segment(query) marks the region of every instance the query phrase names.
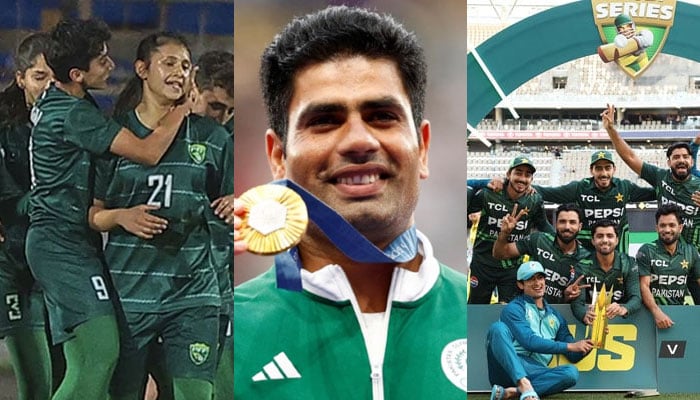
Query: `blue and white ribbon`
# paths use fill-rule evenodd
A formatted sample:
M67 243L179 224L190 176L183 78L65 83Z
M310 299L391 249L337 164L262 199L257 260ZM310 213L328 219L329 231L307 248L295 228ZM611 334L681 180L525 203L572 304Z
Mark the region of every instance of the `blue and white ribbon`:
M412 260L416 255L418 247L416 228L412 226L400 235L383 250L378 248L334 210L306 190L290 180L284 179L270 183L285 186L295 191L305 202L309 215L309 219L315 223L334 245L349 258L357 262L366 263L402 263ZM283 289L294 291L302 291L301 275L300 271L302 267L298 253L299 248L295 247L287 251L275 255L277 287Z

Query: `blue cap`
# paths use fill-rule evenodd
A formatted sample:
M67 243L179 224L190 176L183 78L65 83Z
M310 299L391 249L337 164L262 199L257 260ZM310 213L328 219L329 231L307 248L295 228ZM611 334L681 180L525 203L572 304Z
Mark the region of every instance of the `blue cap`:
M530 279L534 275L538 273L544 274L545 272L542 264L536 261L529 261L524 263L518 268L517 275L517 281L524 281Z

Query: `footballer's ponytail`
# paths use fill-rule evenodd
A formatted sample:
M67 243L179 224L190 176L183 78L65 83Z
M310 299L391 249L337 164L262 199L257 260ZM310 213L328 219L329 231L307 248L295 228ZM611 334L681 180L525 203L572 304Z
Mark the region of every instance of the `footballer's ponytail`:
M159 32L147 36L140 42L138 47L135 61L141 61L145 63L147 68L150 67L152 54L156 52L158 48L166 44L175 43L183 46L190 52L189 45L183 36L170 32ZM114 116L127 113L135 108L141 101L143 93L143 81L136 73L128 82L119 95L114 108Z

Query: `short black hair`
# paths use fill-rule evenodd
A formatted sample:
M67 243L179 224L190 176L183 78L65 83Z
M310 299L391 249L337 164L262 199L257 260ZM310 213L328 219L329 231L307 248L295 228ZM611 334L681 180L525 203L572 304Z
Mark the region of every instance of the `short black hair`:
M682 148L686 149L689 152L687 153L692 155L692 152L690 146L688 142L675 142L668 147L666 153L667 159L670 158L672 153L675 149Z
M197 63L198 69L195 78L198 89L203 90L210 90L217 86L223 88L230 97L234 98L234 54L224 51L210 51L201 55Z
M573 211L577 213L579 220L579 222L583 222L583 215L582 211L576 204L572 203L565 203L567 204L562 204L556 209L555 214L555 220L558 219L559 214L562 212L566 212Z
M591 235L594 236L596 231L599 227L610 227L610 226L614 227L614 230L617 237L619 237L618 226L614 221L607 219L601 219L594 222L591 227Z
M658 208L655 214L655 220L657 224L661 216L666 215L675 215L679 224L683 224L683 215L681 209L678 205L674 204L664 204Z
M61 20L51 32L51 36L53 41L51 49L46 55L47 64L51 67L57 80L64 83L70 82L69 71L75 68L85 71L89 70L90 61L102 53L104 44L112 37L107 25L102 21L95 19L81 20L70 19Z
M395 62L400 73L402 82L409 98L416 127L418 127L423 118L425 91L427 79L427 68L423 51L415 35L407 30L390 16L380 14L361 8L342 6L332 6L293 20L277 35L263 53L260 72L260 78L270 126L285 144L288 126L288 110L294 88L293 83L295 76L302 68L342 57L359 55L372 59L388 59Z

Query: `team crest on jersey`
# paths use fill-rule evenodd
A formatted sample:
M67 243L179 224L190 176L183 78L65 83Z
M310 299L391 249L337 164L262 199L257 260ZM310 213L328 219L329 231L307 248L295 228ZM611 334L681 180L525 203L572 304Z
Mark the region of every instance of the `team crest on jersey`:
M674 21L676 6L676 0L659 0L649 1L645 0L627 1L592 0L594 20L599 32L603 44L599 46L597 51L602 61L606 63L614 61L627 74L633 78L640 76L652 63L663 48Z
M462 339L458 339L447 344L443 349L441 356L441 365L443 372L450 382L454 384L458 388L462 390L466 393L467 391L467 338Z
M200 164L205 160L206 154L206 145L198 143L188 144L188 150L190 157L195 163Z
M196 365L202 365L208 359L210 352L210 346L204 343L191 343L189 346L189 352L190 360Z

